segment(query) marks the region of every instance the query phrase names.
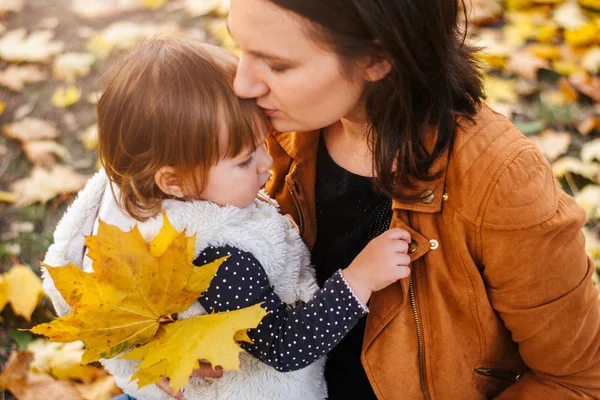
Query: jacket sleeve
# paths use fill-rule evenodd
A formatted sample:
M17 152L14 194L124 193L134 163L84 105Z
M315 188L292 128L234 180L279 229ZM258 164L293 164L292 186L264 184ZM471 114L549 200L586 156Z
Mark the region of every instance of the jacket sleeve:
M581 229L586 219L584 211L558 185L546 160L532 144L527 144L513 154L499 174L481 214L481 259L483 263L483 276L487 284L489 300L518 344L521 357L530 369L523 378L500 394L497 399L585 399L600 398L600 310L597 291L592 285L593 263L585 254L585 239Z

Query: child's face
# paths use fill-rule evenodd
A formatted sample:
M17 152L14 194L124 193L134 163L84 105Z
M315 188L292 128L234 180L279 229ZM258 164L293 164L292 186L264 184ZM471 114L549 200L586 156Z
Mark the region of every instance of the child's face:
M215 165L210 170L207 177L207 184L204 190L199 194L199 199L213 202L220 205L232 205L238 207L244 207L250 204L256 197L258 192L266 183L270 175L269 169L273 161L267 150L264 142L254 150L243 152L234 158L222 159Z

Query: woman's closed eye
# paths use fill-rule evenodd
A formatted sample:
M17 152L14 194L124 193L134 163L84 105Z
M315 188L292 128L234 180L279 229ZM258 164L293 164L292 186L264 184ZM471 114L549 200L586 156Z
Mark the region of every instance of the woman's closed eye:
M287 66L274 64L275 65L268 64L267 65L269 69L272 73L277 74L285 72L288 68Z

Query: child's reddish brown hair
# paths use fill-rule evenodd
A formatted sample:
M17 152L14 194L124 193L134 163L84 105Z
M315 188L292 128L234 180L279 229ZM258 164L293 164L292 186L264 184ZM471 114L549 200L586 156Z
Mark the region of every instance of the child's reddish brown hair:
M141 221L160 212L162 200L167 197L155 184L155 174L161 167L170 166L199 194L204 188L208 170L222 158L234 157L249 148L254 148L265 132L264 119L254 101L237 99L232 88L237 65L237 59L225 50L193 41L175 38L158 38L141 44L123 56L109 74L109 82L97 106L99 135L99 156L109 178L120 190L119 204L132 216ZM226 143L218 143L220 138L226 137Z

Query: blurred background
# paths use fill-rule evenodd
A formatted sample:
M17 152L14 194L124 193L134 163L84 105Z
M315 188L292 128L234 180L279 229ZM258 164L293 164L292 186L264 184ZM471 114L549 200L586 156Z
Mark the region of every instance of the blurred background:
M51 306L41 293L40 262L52 239L53 229L76 193L97 168L95 104L101 93L103 73L114 56L143 39L162 33L177 34L235 49L235 44L225 29L228 0L0 0L0 312L0 364L4 371L0 376L0 398L39 399L107 399L118 392L111 379L96 365L80 367L81 345L49 344L20 329L51 320L53 313ZM588 252L600 269L600 0L467 0L468 39L482 48L480 57L485 67L486 92L491 106L508 117L539 146L551 164L556 178L586 211L588 220L585 230Z

